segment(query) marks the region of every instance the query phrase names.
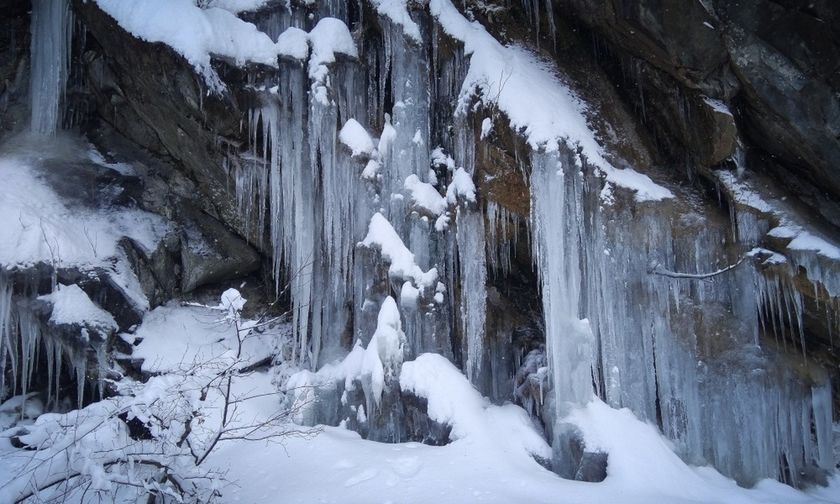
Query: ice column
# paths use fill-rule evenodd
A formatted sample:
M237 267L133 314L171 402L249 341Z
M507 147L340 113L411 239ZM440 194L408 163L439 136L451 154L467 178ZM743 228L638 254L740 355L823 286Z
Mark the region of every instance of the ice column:
M69 2L65 0L33 0L31 28L31 67L30 88L31 128L33 132L48 135L54 135L61 122L61 104L69 71L69 59L72 36L72 18Z
M582 213L583 175L579 167L563 165L556 153L532 152L531 157L531 216L533 232L532 244L534 261L540 273L547 349L552 378L556 416L553 445L562 465L568 461L567 450L572 433L562 422L562 418L575 406L584 404L592 398L593 337L588 320L581 318L580 306L582 274L581 260L583 228ZM569 467L559 467L559 473L571 476Z

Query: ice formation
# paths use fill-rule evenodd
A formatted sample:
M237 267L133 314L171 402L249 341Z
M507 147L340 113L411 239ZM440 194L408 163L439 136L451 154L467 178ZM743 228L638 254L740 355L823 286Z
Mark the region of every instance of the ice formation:
M61 125L65 88L69 72L73 20L69 0L37 0L33 2L31 48L32 64L30 85L31 131L45 135L53 135Z
M376 332L377 307L394 297L407 359L432 350L458 361L474 385L498 389L511 381L488 344L487 321L488 276L509 273L521 228L527 229L542 298L549 377L549 393L534 410L544 417L552 436L558 472L574 471L570 445L578 434L566 416L598 395L614 408L627 407L642 420L658 423L685 461L711 464L745 484L769 476L797 484L799 468L812 464L828 469L827 444L831 422L825 377L810 381L788 369L772 348L759 347L761 333L771 327L781 343L801 346L803 303L797 291L780 278L757 271L750 260L727 274L695 282L690 278L735 262L722 245L729 239L720 228L692 229L691 237L674 233L671 217L651 205L678 206L673 192L632 169L616 169L586 121L587 108L548 66L522 47L501 45L477 23L469 23L448 0L433 0L428 10L446 34L463 43L463 52L433 60L440 76L429 82L429 62L414 43L423 24L415 23L400 2L375 2L383 23L382 45L356 49L347 28L354 23L341 5L326 4L320 15L337 28L330 39L306 35L312 52L294 51L299 62L281 61L283 71L251 114L253 170L239 175L252 182L237 185L245 214L269 222L277 281L290 281L297 340L296 360L311 370L296 376L294 384L318 383L330 407L310 414L310 420L375 424L382 380L370 339ZM485 201L477 187L472 116L477 103L498 108L514 129L523 131L529 151L520 164L530 185L530 216L519 216L494 201ZM333 411L357 379L367 384L366 395L378 399L342 418ZM456 134L438 139L429 98L454 105L449 118ZM292 13L265 31L298 41L306 24ZM615 187L630 191L637 213L615 203ZM366 344L366 373L358 369L359 345L345 358L349 340ZM789 247L793 254L825 247L804 238ZM733 246L753 249L744 220ZM799 259L812 276L823 278L818 262ZM481 121L480 141L493 135L493 120ZM380 71L372 76L359 64L375 60ZM742 399L735 408L719 401L734 394ZM690 273L682 279L658 275L664 271ZM254 205L269 200L266 217ZM737 427L752 423L748 437Z
M840 295L840 281L825 260L838 260L840 249L801 222L785 220L788 210L763 200L742 179L725 171L718 176L735 201L758 212L733 209L734 237L723 228L694 219L675 193L632 169L615 168L587 122L587 107L554 70L524 46L503 46L477 22L466 19L449 0L430 0L431 23L419 22L404 2L374 0L382 35L359 45L358 24L345 1L327 1L314 6L319 15L279 8L260 26L244 22L233 14L262 6L259 0L211 2L204 10L191 1L97 1L100 7L137 38L169 44L220 93L225 87L210 63L213 55L277 70L253 73L254 107L248 112L249 145L232 172L238 206L254 241L267 240L278 297L287 285L292 307L293 345L290 365L298 370L282 387L291 403L305 406L298 410L298 422L351 426L371 439L400 441L406 432L401 392L427 400L429 419L451 426L453 440L485 428L486 417L499 412L481 394L526 400L529 413L543 421L554 450L554 470L575 476L575 446L581 440L587 449L605 449L627 468L625 445L604 435L594 417L656 424L680 457L691 464L709 464L745 485L769 477L795 484L812 467L831 470L832 386L824 372L804 354L804 298L790 279L800 270L832 302ZM492 346L510 335L495 334L488 326L490 282L510 273L518 241L528 238L543 312L546 349L522 357L516 378ZM76 352L44 336L29 307L16 301L10 279L0 274L0 364L12 366L11 375L21 382L0 383L0 389L27 393L37 351L47 354L50 387L69 360L82 400L87 363ZM530 215L519 215L481 192L484 175L476 165L476 142L493 139L506 119L511 130L523 132L525 150L517 153L523 178L528 179ZM206 358L208 331L186 330L182 338L168 342L165 325L181 325L188 329L189 310L159 306L133 337L141 340L134 357L144 359L142 371L169 372L185 360ZM68 211L44 191L45 226L62 244L62 261L99 265L117 254L114 243L133 222L131 214L90 221L107 235L97 247L50 222ZM55 323L96 322L112 330L116 325L77 286L62 287L42 300L54 302ZM59 103L67 48L33 36L33 72L49 73L41 82L59 81L58 87L33 86L33 101ZM15 228L16 243L34 250L25 256L14 255L22 247L0 246L3 265L47 261L51 258L40 238ZM32 29L65 34L67 3L37 3ZM9 183L35 191L45 188L29 173L12 173L17 164L0 159L0 172L9 171ZM33 129L46 134L60 121L56 111L33 108ZM444 33L460 46L452 52L433 45L431 58L421 42ZM757 248L765 235L788 240L783 254ZM663 443L649 425L633 429L660 448ZM527 430L533 453L548 458L546 446ZM483 106L499 112L495 119L473 117ZM137 237L137 242L154 244L155 228ZM802 365L791 366L785 359L802 351ZM69 301L79 320L62 318ZM229 309L241 302L231 291L226 294ZM528 2L532 16L539 17L540 2ZM703 271L728 271L699 281ZM170 348L172 359L160 358L160 347Z

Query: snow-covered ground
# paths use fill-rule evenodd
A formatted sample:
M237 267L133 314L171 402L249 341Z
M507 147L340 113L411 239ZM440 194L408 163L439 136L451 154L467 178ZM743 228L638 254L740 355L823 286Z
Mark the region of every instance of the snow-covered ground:
M689 502L773 503L840 502L840 478L835 476L830 487L801 492L769 479L750 489L743 489L710 468L689 467L677 457L655 427L638 421L628 410L615 410L598 401L574 412L569 420L581 429L590 448L609 452L608 478L599 484L564 480L541 466L531 455L550 456L550 449L523 409L513 405L496 406L480 396L460 371L438 354L424 354L402 365L401 386L429 400L429 417L453 425L451 444L439 447L413 443L388 444L368 441L341 427L304 428L275 420L283 409L277 376L269 370L243 373L233 380L231 396L237 401L233 426L261 426L253 440L233 439L218 443L201 469L213 474L223 502L266 503L331 503L598 502ZM206 445L216 431L224 401L219 388L201 401L196 389L225 363L238 362L244 367L278 351L289 334L288 325L278 324L245 337L240 360L230 361L238 348L235 328L223 307L206 307L171 304L152 310L135 334L125 338L136 345L135 357L143 357L145 370L161 373L144 384L128 380L121 388L125 394L64 415L47 414L38 419L26 441L42 447L37 451L13 449L9 438L18 428L0 434L0 502L9 502L23 493L34 466L43 479L67 472L87 474L105 496L118 497L117 501L134 502L138 493L107 481L118 478L103 471L102 453L137 450L136 443L127 438L125 425L112 417L120 409L140 418L172 409L183 400L198 411L193 428L196 446ZM69 423L79 441L57 435ZM257 327L254 321L238 320L240 327ZM81 499L81 487L72 493L70 503ZM92 418L112 418L108 423L92 424ZM47 471L43 460L53 460ZM66 450L69 462L59 453Z

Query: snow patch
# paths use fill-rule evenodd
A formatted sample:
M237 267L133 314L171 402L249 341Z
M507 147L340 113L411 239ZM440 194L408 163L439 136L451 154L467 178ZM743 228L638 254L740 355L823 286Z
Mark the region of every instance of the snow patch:
M39 300L50 302L53 307L49 321L54 324L76 324L106 331L116 331L118 327L112 315L95 304L81 288L75 284L65 285L59 284L54 292L50 294L39 296Z
M368 233L360 245L370 248L380 249L383 259L389 262L389 276L405 279L412 279L419 289L433 286L437 280L437 268L432 268L426 273L416 264L414 254L406 247L392 225L381 213L377 212L373 216L369 224Z
M363 154L370 156L374 151L374 145L373 140L366 130L359 122L352 118L349 118L339 132L339 140L345 145L350 148L354 157Z

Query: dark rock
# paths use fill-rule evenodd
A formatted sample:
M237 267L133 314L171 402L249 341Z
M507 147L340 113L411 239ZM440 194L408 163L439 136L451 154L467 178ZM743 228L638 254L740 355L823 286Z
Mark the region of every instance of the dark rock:
M261 256L242 239L234 234L218 221L190 206L184 205L181 210L180 216L183 224L181 240L181 264L182 268L181 287L182 292L189 292L202 285L221 282L246 275L258 269L261 263Z
M201 79L184 59L165 44L150 44L133 37L93 3L75 0L74 11L87 27L88 41L84 58L87 83L96 103L96 115L127 138L159 157L171 160L179 172L196 185L191 198L202 211L236 230L245 230L235 203L226 171L227 146L244 144L246 139L240 125L245 118L236 99L229 92L209 93ZM238 71L222 65L219 69L222 73Z
M132 240L127 238L120 241L120 246L129 262L148 300L151 308L161 305L176 295L180 286L180 239L177 233L169 233L155 250L149 253L141 246Z
M607 478L608 454L603 452L584 452L582 456L576 473L574 479L579 481L594 482L600 482Z
M428 413L428 401L424 398L417 396L410 392L403 391L401 397L405 412L406 435L408 440L419 442L435 446L442 446L449 443L452 426L438 422L429 418Z
M29 125L30 113L28 101L29 87L30 10L32 4L27 0L0 0L0 48L0 137L11 132L21 131Z

